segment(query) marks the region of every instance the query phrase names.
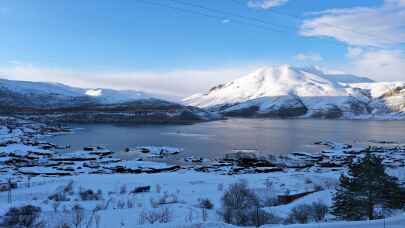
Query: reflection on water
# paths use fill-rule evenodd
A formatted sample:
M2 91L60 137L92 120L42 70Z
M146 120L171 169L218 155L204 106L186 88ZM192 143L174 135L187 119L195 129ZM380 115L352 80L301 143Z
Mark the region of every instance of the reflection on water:
M329 140L354 144L365 143L369 140L391 140L405 143L405 121L365 121L331 120L295 119L290 120L272 119L231 119L227 120L188 125L123 125L101 124L90 124L70 125L76 128L83 128L74 134L63 135L52 137L49 141L63 145L70 144L74 150L90 145L103 145L114 151L122 151L128 147L148 145L180 147L184 149L184 154L205 157L220 157L224 154L236 149L256 149L263 154L282 154L299 151L314 151L320 149L312 144L320 140Z

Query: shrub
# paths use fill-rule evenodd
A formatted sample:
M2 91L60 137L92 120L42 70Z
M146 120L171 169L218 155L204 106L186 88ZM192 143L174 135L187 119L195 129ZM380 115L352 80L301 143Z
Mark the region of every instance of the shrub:
M63 189L64 192L67 193L72 194L73 192L73 181L70 181Z
M66 194L63 192L57 192L53 194L48 197L49 200L52 200L57 202L66 201L70 201L70 197L69 199Z
M308 223L310 221L314 221L318 222L323 221L325 217L328 212L328 206L321 202L315 202L311 204L304 204L294 207L289 215L285 221L286 224L298 223L305 224L303 223Z
M211 201L207 198L201 198L197 201L199 201L199 207L201 208L208 209L212 209L214 206Z
M122 200L118 200L117 205L116 203L116 208L120 209L124 209L126 204L125 205L125 201Z
M127 202L127 208L133 208L134 206L134 202L130 199L128 199Z
M70 199L68 196L73 194L73 181L71 181L65 186L59 187L57 191L53 194L48 197L49 200L52 200L57 202L66 201L70 201Z
M99 190L96 192L90 189L86 190L81 189L79 193L80 197L81 200L83 201L100 200L102 199L102 192L103 191Z
M324 187L320 185L316 185L318 184L314 185L314 191L320 191L324 190Z
M73 224L74 224L76 228L80 227L83 222L85 214L84 213L84 209L79 205L77 204L72 207L72 218Z
M289 224L298 223L303 224L308 223L309 219L310 221L311 209L312 209L310 205L304 204L303 205L299 205L293 208L286 220L285 223Z
M325 204L321 202L315 202L311 204L312 210L312 218L317 222L323 221L325 217L328 212L328 206Z
M255 210L259 207L259 202L258 197L252 190L248 188L246 182L240 180L240 182L232 184L229 188L224 194L222 198L222 207L220 213L226 223L237 225L248 225L252 224L251 212Z
M35 206L29 205L28 205L21 207L17 208L17 207L10 208L8 212L4 215L4 219L1 225L1 227L15 227L28 228L35 227L37 228L44 227L44 223L41 219L40 221L41 212L41 208Z
M138 223L142 225L142 224L146 224L163 223L167 223L171 221L172 219L172 215L170 211L167 207L162 208L149 211L143 211L139 214Z
M311 184L314 182L309 178L305 178L304 182L305 180L305 184Z
M248 225L253 225L257 227L259 227L265 224L277 224L281 223L282 220L283 219L271 213L261 209L257 208L254 212L254 210L251 211L249 215L252 219L252 223Z

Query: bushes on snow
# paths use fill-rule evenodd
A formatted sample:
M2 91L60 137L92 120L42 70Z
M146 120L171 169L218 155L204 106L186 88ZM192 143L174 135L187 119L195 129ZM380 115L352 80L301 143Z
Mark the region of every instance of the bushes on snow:
M207 198L201 198L198 200L199 202L198 206L201 208L206 209L212 209L214 206L212 202Z
M88 190L82 189L80 189L79 196L80 194L80 199L83 201L101 200L102 200L102 192L103 191L99 190L96 192L95 192L91 189L86 189Z
M52 200L57 202L66 201L70 201L69 195L73 195L73 180L66 185L67 186L63 186L59 188L58 188L56 192L48 197L49 200Z
M229 189L225 192L222 198L222 207L219 212L222 216L225 222L231 224L243 226L253 226L251 225L259 226L265 224L277 223L281 220L272 214L261 209L258 196L253 190L249 189L246 182L242 181L230 185Z
M328 212L328 208L324 203L320 202L315 202L311 204L305 204L299 205L293 208L288 216L283 223L288 224L292 224L296 223L305 224L309 222L314 222L312 221L318 222L323 221L325 217Z
M41 228L45 226L45 222L40 219L41 215L41 208L35 206L29 205L25 205L27 206L18 207L14 207L9 209L4 216L3 222L1 223L1 227L12 228L16 227L20 228Z
M140 215L139 213L138 223L142 225L145 224L165 223L167 223L171 221L172 219L172 214L169 209L170 208L164 207L163 208L155 209L153 209L149 211L141 211Z

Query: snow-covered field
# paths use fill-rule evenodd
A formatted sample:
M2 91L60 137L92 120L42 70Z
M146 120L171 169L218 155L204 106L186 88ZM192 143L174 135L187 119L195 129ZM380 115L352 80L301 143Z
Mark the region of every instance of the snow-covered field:
M289 203L274 205L263 205L263 210L285 219L294 207L315 202L321 202L329 207L332 203L332 198L339 176L346 171L342 164L346 156L351 156L361 153L362 148L352 148L348 145L329 142L317 142L328 147L321 154L317 155L301 153L273 160L284 167L278 172L259 173L253 169L245 169L220 161L213 161L209 164L201 163L178 167L174 165L142 159L127 161L115 158L113 152L101 147L87 147L80 151L69 153L57 152L58 145L47 144L44 136L57 133L66 129L10 118L1 118L0 139L0 217L4 215L11 207L19 207L29 204L42 208L41 218L45 221L47 227L57 227L65 223L75 227L99 227L107 228L118 227L235 227L224 223L218 211L221 207L221 198L231 184L243 181L257 194L262 202L281 196L291 196L306 193ZM328 214L323 222L303 225L266 225L263 227L328 227L332 228L367 227L390 227L394 228L405 227L405 215L399 211L394 211L391 218L379 221L348 222L334 221L334 217ZM386 156L385 162L389 167L390 173L405 181L404 154L403 147L397 145L392 150L376 147L371 149ZM129 149L129 153L149 154L154 156L169 156L173 153L181 153L181 148L145 146L137 148ZM213 205L213 209L202 209L199 202L207 198ZM18 185L10 190L5 188L10 180ZM79 225L77 219L78 211L73 208L83 208ZM315 161L321 156L331 158L321 163ZM160 224L153 219L154 214L163 219Z
M294 174L266 174L229 176L200 173L187 171L172 173L127 175L129 174L107 175L83 175L72 177L49 178L37 177L31 179L31 187L26 186L13 190L12 195L13 199L12 203L7 204L7 192L0 193L1 209L1 215L11 206L21 206L28 203L40 206L43 210L49 224L58 224L69 221L73 215L65 212L76 204L80 204L86 210L87 218L83 223L87 223L96 207L103 208L96 212L100 216L99 227L132 227L140 225L140 212L158 211L168 207L171 214L170 222L161 227L173 227L193 223L208 223L205 227L210 227L209 222L217 223L220 227L221 220L216 211L221 204L220 199L227 186L241 179L247 180L250 186L258 192L267 191L266 180L274 180L274 194L285 189L294 189L311 188L311 184L305 184L305 180L313 180L319 183L332 178L328 175L300 173ZM288 205L269 208L272 212L282 215L287 215L292 208L296 205L322 201L330 206L333 189L328 189L304 197ZM336 223L298 226L293 225L290 227L357 227L361 224L365 227L381 227L382 221L346 223L340 222ZM73 181L73 193L69 196L69 201L56 203L47 198ZM90 189L94 191L101 190L103 194L100 200L94 200L84 201L80 199L79 189ZM208 217L205 222L202 216L202 209L197 207L199 198L209 198L214 205L214 209L208 210ZM405 224L405 216L401 216L386 220L388 227L400 227ZM135 188L141 186L151 186L150 192L142 193L131 193ZM156 207L162 199L168 200Z

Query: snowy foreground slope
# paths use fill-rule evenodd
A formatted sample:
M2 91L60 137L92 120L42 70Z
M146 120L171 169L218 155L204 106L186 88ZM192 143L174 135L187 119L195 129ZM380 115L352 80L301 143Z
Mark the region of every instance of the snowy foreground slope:
M207 94L197 94L184 99L186 104L204 108L230 116L293 117L349 118L405 118L405 82L392 83L374 82L369 79L350 75L331 75L312 68L298 68L285 65L272 67L261 68L246 76L231 82L213 87Z
M123 91L108 89L85 89L72 87L57 83L52 83L21 81L17 81L0 79L0 113L6 113L30 115L36 118L66 122L128 122L153 123L176 122L189 122L207 120L214 118L211 114L199 108L189 107L159 99L147 94L137 91Z
M31 179L31 187L21 187L13 191L13 200L11 204L7 203L7 192L0 192L1 203L0 214L4 214L10 206L18 207L29 203L42 207L43 215L47 222L47 227L55 227L63 222L70 223L72 215L70 208L77 204L86 209L82 227L86 227L97 228L94 220L90 222L94 208L99 207L104 208L96 212L99 217L99 228L124 227L237 227L222 222L216 211L220 206L220 199L227 186L243 178L257 191L265 191L265 184L266 179L274 180L275 190L280 186L286 185L291 188L311 187L303 181L309 179L320 182L333 178L324 175L299 173L293 174L264 174L229 176L191 172L178 172L174 173L150 174L83 175L74 177L36 177ZM329 228L383 228L384 220L374 221L346 222L326 222L301 225L265 225L261 227L310 228L324 227ZM166 223L142 224L140 217L141 212L159 211L167 207L170 211L170 221ZM329 204L331 199L331 192L327 190L313 196L309 195L294 203L294 205L323 201ZM60 191L70 183L74 183L68 201L63 201L57 204L46 198ZM393 228L405 228L405 214L400 214L385 220L386 227ZM79 191L88 190L96 191L100 188L104 197L100 200L81 200ZM207 210L208 215L205 222L202 216L202 210L197 206L199 198L209 198L214 205L214 209ZM133 194L128 193L135 188L147 185L152 187L150 192ZM287 217L288 213L282 208L274 207L267 210ZM156 208L153 204L164 198L168 201ZM225 186L223 190L218 186Z

